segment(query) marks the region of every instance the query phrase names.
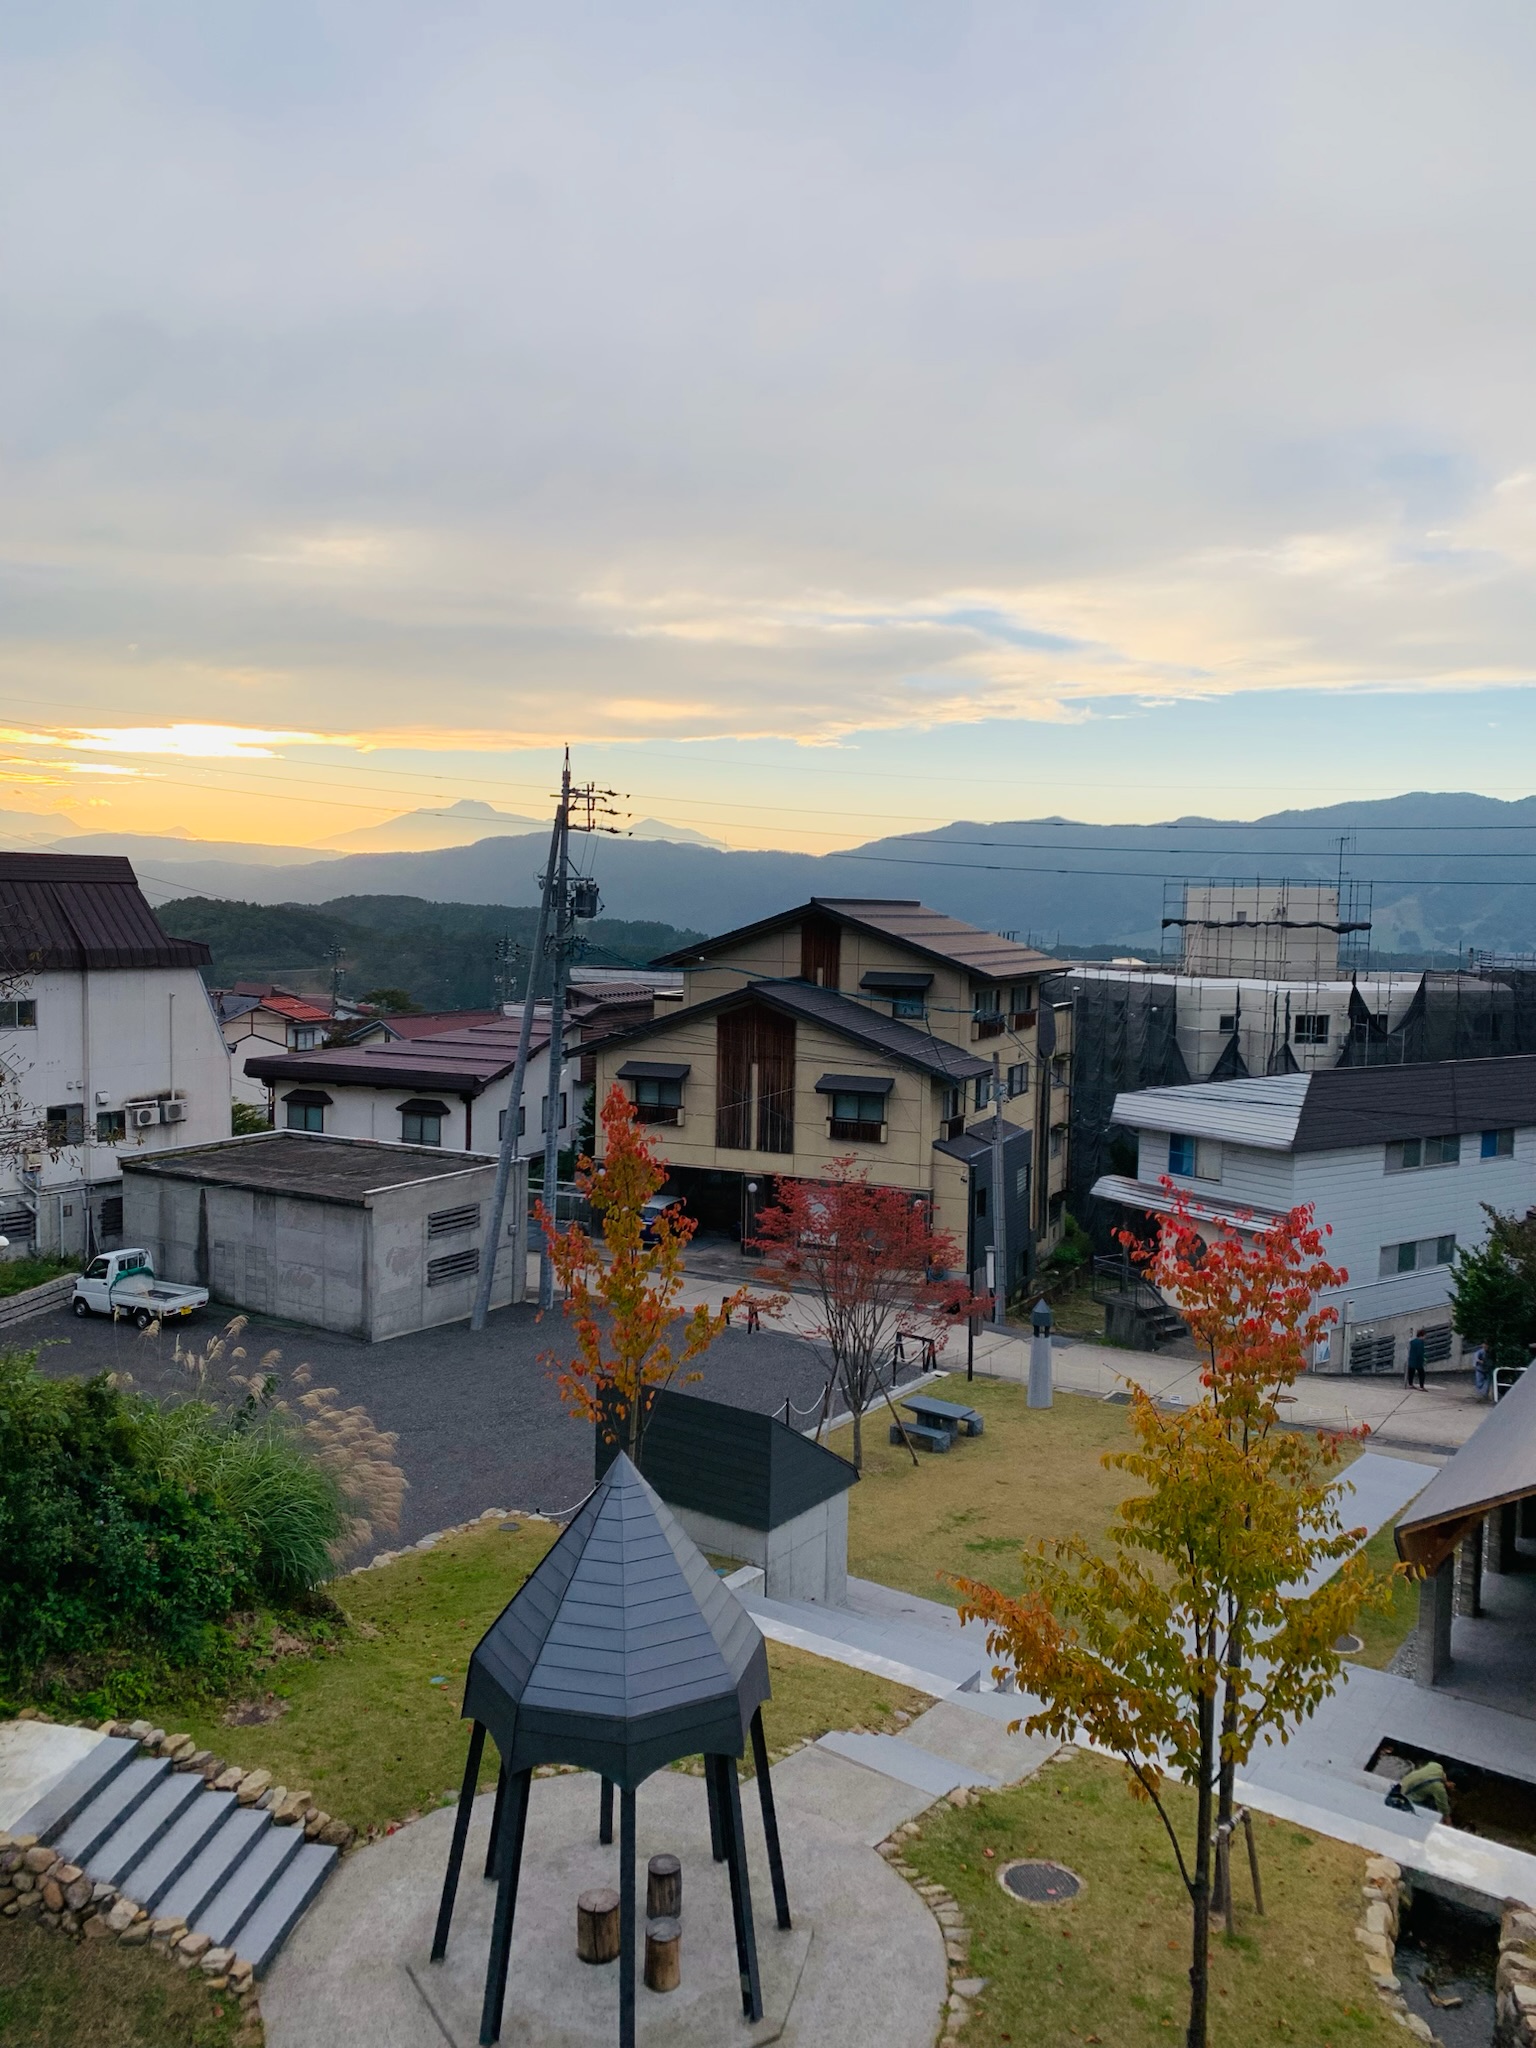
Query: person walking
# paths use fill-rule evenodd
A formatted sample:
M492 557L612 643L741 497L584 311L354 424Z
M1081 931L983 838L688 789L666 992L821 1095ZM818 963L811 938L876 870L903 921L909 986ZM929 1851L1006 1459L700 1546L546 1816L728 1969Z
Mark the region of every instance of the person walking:
M1425 1374L1426 1352L1424 1329L1418 1329L1410 1340L1407 1349L1406 1374L1406 1387L1411 1390L1416 1382L1421 1391L1426 1389Z
M1492 1378L1487 1345L1480 1343L1473 1349L1472 1364L1475 1391L1479 1399L1487 1400L1491 1389Z

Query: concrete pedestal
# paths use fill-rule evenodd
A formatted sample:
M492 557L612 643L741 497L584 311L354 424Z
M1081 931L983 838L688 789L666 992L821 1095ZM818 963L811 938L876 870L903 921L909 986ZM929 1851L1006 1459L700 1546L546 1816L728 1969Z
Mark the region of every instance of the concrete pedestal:
M1027 1405L1031 1408L1050 1408L1053 1402L1052 1353L1050 1333L1034 1332L1031 1337Z

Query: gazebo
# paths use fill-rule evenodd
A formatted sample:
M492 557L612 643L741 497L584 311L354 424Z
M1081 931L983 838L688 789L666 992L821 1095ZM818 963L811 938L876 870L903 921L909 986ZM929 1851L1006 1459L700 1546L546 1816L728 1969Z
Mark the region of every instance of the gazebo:
M633 2048L635 2037L636 1788L643 1780L681 1758L703 1753L714 1858L728 1868L743 2015L755 2023L763 2014L737 1764L751 1740L778 1925L791 1927L761 1712L770 1690L765 1644L757 1627L626 1455L621 1453L555 1544L486 1633L472 1654L462 1713L473 1725L433 1945L432 1961L443 1960L487 1732L501 1758L485 1875L498 1883L479 2039L483 2045L499 2040L533 1769L540 1764L571 1763L601 1775L599 1840L612 1842L613 1788L619 1788L619 2048Z

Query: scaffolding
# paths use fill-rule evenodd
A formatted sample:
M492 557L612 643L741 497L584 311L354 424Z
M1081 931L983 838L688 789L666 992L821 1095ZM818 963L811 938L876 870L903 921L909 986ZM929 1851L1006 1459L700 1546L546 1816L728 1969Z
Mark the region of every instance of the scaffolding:
M1161 965L1183 974L1287 984L1332 981L1368 969L1372 884L1341 878L1334 883L1263 880L1167 878L1164 885Z

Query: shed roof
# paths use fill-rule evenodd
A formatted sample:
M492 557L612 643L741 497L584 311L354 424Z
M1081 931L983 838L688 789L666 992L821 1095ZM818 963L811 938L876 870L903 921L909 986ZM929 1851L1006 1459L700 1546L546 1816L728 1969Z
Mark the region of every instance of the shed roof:
M1394 1534L1399 1556L1412 1567L1432 1572L1453 1549L1463 1533L1494 1507L1536 1494L1536 1368L1528 1368L1489 1412L1465 1444L1439 1471L1400 1519Z
M211 962L210 948L201 942L167 936L139 888L131 863L124 857L0 852L0 966L8 971L39 970L198 968Z
M753 1712L770 1694L765 1643L756 1625L622 1451L567 1528L476 1646L471 1658L463 1712L490 1730L508 1774L545 1762L579 1763L629 1788L677 1758L701 1752L741 1755Z
M123 1172L288 1195L357 1207L365 1206L370 1195L414 1183L458 1177L496 1165L494 1156L296 1131L273 1131L141 1158L123 1157Z
M1161 1185L1112 1174L1101 1176L1091 1188L1091 1197L1154 1214L1166 1215L1175 1212L1177 1194L1183 1194L1188 1215L1194 1220L1215 1222L1225 1228L1266 1230L1276 1223L1283 1212L1252 1204L1226 1200L1212 1193L1209 1185L1197 1188L1178 1183L1174 1194Z
M661 1387L652 1393L641 1443L641 1462L646 1478L666 1503L759 1530L773 1530L856 1484L860 1475L854 1465L770 1415ZM597 1476L601 1479L619 1452L611 1432L595 1431Z
M659 965L689 965L721 950L819 914L884 937L985 980L1010 981L1057 971L1064 965L1030 947L933 910L916 899L850 899L812 898L805 904L660 957Z
M700 1019L757 1000L780 1012L822 1026L879 1057L943 1080L960 1081L991 1073L991 1063L925 1031L874 1010L850 997L798 980L763 979L631 1029L587 1042L584 1051L616 1050L687 1029Z

